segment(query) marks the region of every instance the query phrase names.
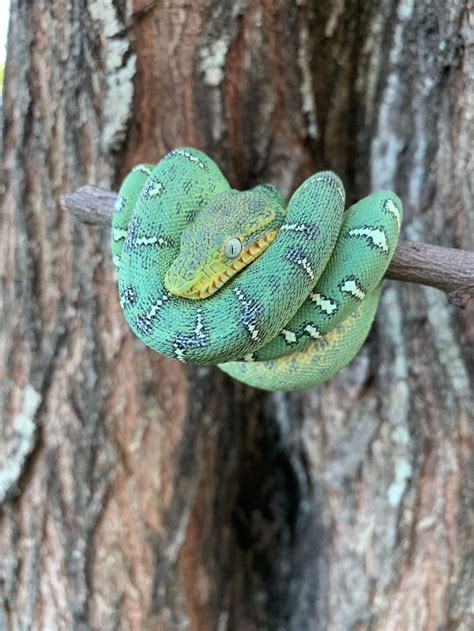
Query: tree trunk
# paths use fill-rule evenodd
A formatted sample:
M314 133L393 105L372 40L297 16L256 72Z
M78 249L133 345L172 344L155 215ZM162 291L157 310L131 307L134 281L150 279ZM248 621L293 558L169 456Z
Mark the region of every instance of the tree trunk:
M473 307L458 311L437 290L387 281L372 334L354 362L329 383L301 393L269 395L232 381L215 368L184 367L145 348L128 329L119 306L106 229L79 225L59 209L59 197L86 182L114 189L136 161L158 161L167 150L185 144L202 148L215 158L236 188L272 181L289 194L309 173L328 167L342 176L351 202L375 189L391 188L401 196L405 204L404 237L469 249L474 230L472 166L473 10L471 2L355 1L134 0L12 0L3 112L1 271L0 629L365 630L369 631L472 629L472 461L470 454L474 333Z

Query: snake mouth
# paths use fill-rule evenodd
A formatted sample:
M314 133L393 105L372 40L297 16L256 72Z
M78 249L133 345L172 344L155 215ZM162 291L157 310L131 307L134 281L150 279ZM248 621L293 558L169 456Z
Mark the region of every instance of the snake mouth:
M219 259L216 263L213 259L212 264L208 263L198 270L191 280L187 280L170 268L165 275L165 287L172 294L190 299L204 299L214 294L235 275L261 255L270 246L279 231L275 229L267 233L242 251L240 255L233 260L229 260L224 263Z

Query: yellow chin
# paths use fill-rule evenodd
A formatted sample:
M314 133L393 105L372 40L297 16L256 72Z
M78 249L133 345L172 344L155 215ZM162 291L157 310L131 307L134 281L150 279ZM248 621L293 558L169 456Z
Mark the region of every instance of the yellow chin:
M269 246L273 241L278 231L272 230L245 249L223 269L217 272L212 272L212 277L207 273L208 278L201 278L191 281L185 282L181 282L173 277L167 272L165 276L165 286L172 294L191 299L203 299L212 295L241 270L261 255ZM209 265L208 270L211 269Z

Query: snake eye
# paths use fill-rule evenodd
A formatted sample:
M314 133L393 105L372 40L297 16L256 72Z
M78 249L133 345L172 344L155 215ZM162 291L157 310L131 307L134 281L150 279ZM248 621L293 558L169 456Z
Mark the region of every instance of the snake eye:
M227 240L224 245L224 255L228 258L235 258L241 253L242 249L242 245L241 241L236 236Z

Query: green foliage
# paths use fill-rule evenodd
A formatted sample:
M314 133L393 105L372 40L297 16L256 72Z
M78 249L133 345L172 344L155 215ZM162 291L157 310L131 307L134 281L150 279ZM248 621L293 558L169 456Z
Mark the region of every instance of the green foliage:
M0 91L2 87L3 86L3 82L5 65L3 62L1 65L0 63Z

